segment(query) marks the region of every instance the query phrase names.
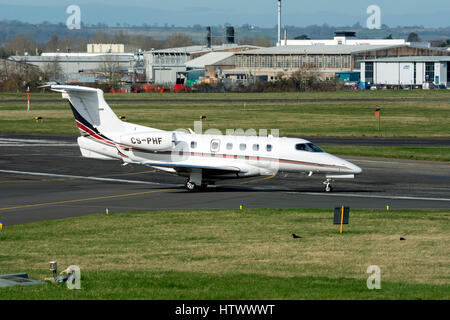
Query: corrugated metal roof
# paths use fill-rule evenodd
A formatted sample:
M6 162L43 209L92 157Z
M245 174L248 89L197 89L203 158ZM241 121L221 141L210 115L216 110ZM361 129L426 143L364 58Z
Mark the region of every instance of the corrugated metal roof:
M264 48L242 52L242 54L300 54L304 53L309 54L350 54L360 52L375 50L394 48L400 47L404 47L406 45L338 45L310 45L308 46L282 46L276 47Z
M144 52L146 53L193 53L209 51L214 51L227 49L238 48L248 48L246 47L260 48L260 47L249 45L227 44L224 44L220 45L214 45L210 48L209 48L204 45L187 46L185 47L171 48L149 51Z
M226 60L234 55L234 53L232 52L210 52L198 58L192 60L186 63L186 67L191 68L203 68L207 65L213 65L217 64L224 65L234 65L233 61L224 61L222 60Z
M98 55L89 56L85 55L69 55L47 56L12 56L7 59L15 61L34 63L32 62L56 62L54 61L63 62L128 62L134 60L134 55L121 54L105 55Z
M450 56L407 56L403 57L383 58L362 60L362 62L450 62Z

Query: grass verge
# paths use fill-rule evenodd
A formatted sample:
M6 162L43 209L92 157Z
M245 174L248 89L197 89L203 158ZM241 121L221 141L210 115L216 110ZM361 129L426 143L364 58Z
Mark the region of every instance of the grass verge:
M415 160L442 161L449 162L450 160L450 147L420 147L398 146L361 146L329 145L323 145L323 149L330 153L344 156L348 155L353 156L381 157L388 158L393 158Z
M0 288L0 299L446 299L450 298L450 281L448 244L450 239L450 211L351 211L350 225L344 226L344 234L340 235L337 226L332 225L332 212L321 210L219 210L139 212L103 214L6 227L0 234L0 273L28 272L33 279L41 279L49 275L48 261L57 260L61 268L74 264L80 266L82 275L82 289L78 291L68 290L63 283L39 286ZM369 265L381 266L382 290L367 290L366 283L368 276L366 270ZM291 233L301 234L301 239L293 239Z

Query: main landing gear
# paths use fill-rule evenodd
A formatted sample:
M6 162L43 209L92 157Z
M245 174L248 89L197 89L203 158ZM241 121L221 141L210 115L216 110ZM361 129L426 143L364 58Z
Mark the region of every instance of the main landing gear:
M325 191L327 192L331 192L333 189L331 183L333 180L329 178L327 178L323 183L325 186Z
M185 185L186 189L191 192L198 191L204 191L206 190L208 185L204 183L203 183L200 185L195 184L195 183L188 179Z
M189 180L188 179L185 185L186 189L189 191L194 191L196 188L197 187L195 183L194 183Z
M206 190L207 186L203 179L201 170L196 170L192 172L191 173L188 178L185 185L186 189L191 192L196 191L202 191Z

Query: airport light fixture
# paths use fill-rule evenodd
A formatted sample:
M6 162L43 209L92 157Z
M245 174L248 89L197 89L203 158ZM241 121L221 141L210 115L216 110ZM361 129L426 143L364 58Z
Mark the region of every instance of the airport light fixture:
M53 272L53 276L56 282L57 266L57 261L50 261L50 263L49 270Z

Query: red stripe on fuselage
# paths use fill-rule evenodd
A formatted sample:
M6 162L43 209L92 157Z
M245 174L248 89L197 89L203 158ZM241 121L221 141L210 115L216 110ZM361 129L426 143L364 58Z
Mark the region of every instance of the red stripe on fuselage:
M252 156L232 155L222 154L200 153L196 152L188 152L189 156L206 157L216 157L225 158L246 160L259 161L271 161L287 163L302 165L308 165L312 166L333 168L350 169L344 166L341 166L315 163L314 163L283 159L269 158L266 157ZM117 145L112 141L108 140L100 136L96 133L76 120L78 127L89 134L93 137L112 146ZM154 152L142 149L137 150L141 152L153 153ZM132 147L124 146L119 146L123 148L133 149ZM185 154L183 151L183 155Z

